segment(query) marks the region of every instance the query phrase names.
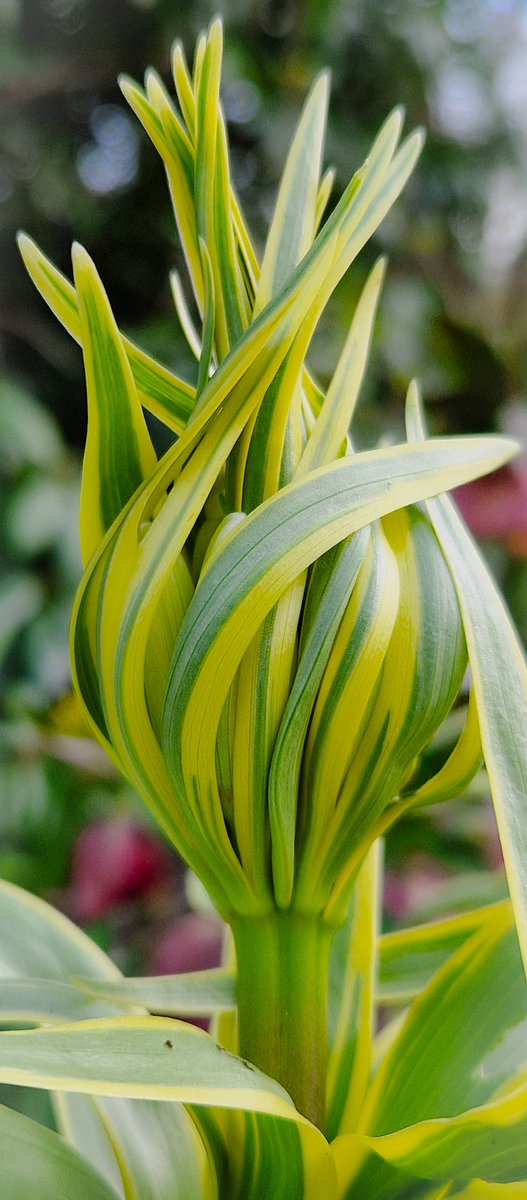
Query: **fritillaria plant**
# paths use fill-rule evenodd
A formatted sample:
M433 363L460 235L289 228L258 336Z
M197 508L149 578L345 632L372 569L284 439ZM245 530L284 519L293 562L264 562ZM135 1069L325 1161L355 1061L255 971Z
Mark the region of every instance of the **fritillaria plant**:
M178 43L172 56L177 107L154 72L147 72L144 90L123 78L122 90L163 159L191 289L173 272L175 309L198 361L195 384L178 378L121 335L95 266L83 247L73 248L73 284L23 234L19 243L27 268L48 304L83 348L89 420L82 484L81 540L85 566L72 620L72 657L77 691L94 734L150 808L171 842L202 881L234 938L226 968L180 979L123 981L100 955L40 906L6 887L1 902L18 936L4 954L12 975L29 973L19 960L31 910L43 932L37 974L47 977L46 936L63 962L61 1009L51 981L41 1000L2 1008L46 1027L0 1035L0 1078L58 1090L60 1123L72 1144L62 1168L72 1181L91 1136L93 1164L107 1183L83 1182L83 1196L385 1198L503 1195L491 1188L527 1179L525 1051L526 989L510 907L507 903L385 938L379 937L380 838L404 812L457 797L486 760L521 944L527 952L527 670L514 633L480 556L444 493L507 462L516 446L498 437L427 438L416 383L408 388L406 442L357 453L349 431L367 362L385 266L379 259L366 281L330 384L324 390L308 368L309 345L330 295L403 189L420 151L419 131L400 143L402 115L394 111L328 217L332 172L321 173L328 81L324 74L312 86L288 157L261 263L230 180L226 129L220 103L221 25L216 21L197 46L192 75ZM458 738L439 771L426 751L461 693L469 663L471 685ZM172 447L158 460L142 410L155 414L173 434ZM172 1018L180 1014L215 1013L216 1040ZM378 1011L400 1004L409 1011L378 1030ZM51 1002L64 1024L47 1028Z

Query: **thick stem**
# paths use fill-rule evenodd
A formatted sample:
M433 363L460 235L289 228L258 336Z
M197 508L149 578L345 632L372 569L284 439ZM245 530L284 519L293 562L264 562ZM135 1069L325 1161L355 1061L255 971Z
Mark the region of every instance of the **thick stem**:
M320 1128L324 1128L327 1061L327 1011L329 952L334 931L319 919L307 918L295 913L276 911L266 917L237 920L233 926L237 960L239 1053L281 1083L291 1096L298 1110Z

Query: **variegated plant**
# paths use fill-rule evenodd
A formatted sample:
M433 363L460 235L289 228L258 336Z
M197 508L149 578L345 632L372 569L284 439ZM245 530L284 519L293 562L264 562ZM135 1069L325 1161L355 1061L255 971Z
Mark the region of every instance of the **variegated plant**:
M24 235L19 242L28 270L51 308L83 347L90 422L82 483L81 542L86 566L72 620L72 653L77 689L92 729L201 880L233 933L235 967L178 978L123 980L100 952L51 909L7 885L1 888L0 1019L43 1027L0 1034L0 1080L53 1090L64 1140L6 1108L0 1117L4 1195L15 1200L62 1195L104 1200L235 1199L396 1200L413 1197L516 1198L527 1196L527 992L518 943L527 962L527 668L505 611L479 555L444 492L506 462L516 447L501 438L427 439L415 384L408 390L406 443L356 454L348 431L366 365L384 265L376 263L360 297L339 362L325 393L305 362L312 335L332 291L398 196L416 162L420 133L398 145L402 115L393 113L328 219L331 171L320 177L328 81L321 76L310 93L287 162L261 266L231 184L225 126L220 105L221 27L217 21L198 43L192 76L178 44L172 58L179 109L151 71L144 91L126 79L122 89L163 158L193 293L192 306L176 273L172 280L177 313L198 360L195 387L176 377L121 335L95 267L82 247L74 247L72 285ZM484 756L495 804L514 910L506 903L394 935L379 937L380 837L404 811L457 796L478 772ZM461 690L469 660L471 691L459 740L437 774L428 776L426 750ZM174 432L173 446L158 462L143 414L146 407ZM195 1013L214 1015L214 1038L174 1018Z

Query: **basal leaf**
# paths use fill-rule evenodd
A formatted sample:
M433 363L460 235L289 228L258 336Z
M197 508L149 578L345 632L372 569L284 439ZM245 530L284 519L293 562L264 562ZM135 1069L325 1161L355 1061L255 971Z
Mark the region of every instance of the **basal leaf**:
M280 1115L292 1120L301 1120L283 1089L256 1069L224 1051L204 1031L177 1021L155 1017L123 1017L82 1022L42 1029L0 1033L0 1080L21 1085L91 1094L155 1100L176 1100L184 1103L243 1108Z
M492 916L492 905L459 915L382 935L379 944L379 974L376 987L377 1002L388 1005L406 1004L420 993L430 981L435 973L460 946ZM508 901L499 902L498 909L507 906Z
M36 1200L55 1200L59 1197L80 1197L84 1200L120 1200L120 1195L99 1175L97 1171L65 1143L63 1139L49 1129L10 1109L0 1107L0 1157L2 1165L2 1200Z
M154 1013L163 1013L176 1016L209 1015L217 1011L229 1011L235 1007L236 996L235 977L234 972L223 967L197 972L191 972L170 976L126 978L113 981L101 981L84 977L76 979L75 983L82 992L120 1005L134 1007L139 1005Z
M63 915L42 900L10 883L0 880L0 924L2 932L0 940L0 978L16 980L21 978L63 982L71 975L88 975L93 979L118 980L119 971L96 944Z
M374 1080L361 1116L360 1129L367 1133L384 1134L422 1121L453 1116L491 1101L497 1090L527 1064L527 988L521 967L517 938L510 908L498 905L490 908L485 922L447 961L413 1003Z

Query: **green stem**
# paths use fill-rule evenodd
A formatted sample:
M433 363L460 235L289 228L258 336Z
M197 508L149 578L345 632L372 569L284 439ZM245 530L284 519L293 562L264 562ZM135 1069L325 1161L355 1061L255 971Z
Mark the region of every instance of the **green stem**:
M327 1010L329 955L334 930L318 919L308 918L295 913L276 911L266 917L237 919L233 926L237 963L239 1049L241 1055L280 1082L292 1098L298 1110L320 1128L324 1128L327 1061Z

